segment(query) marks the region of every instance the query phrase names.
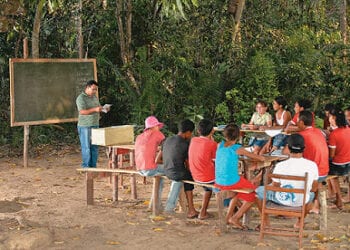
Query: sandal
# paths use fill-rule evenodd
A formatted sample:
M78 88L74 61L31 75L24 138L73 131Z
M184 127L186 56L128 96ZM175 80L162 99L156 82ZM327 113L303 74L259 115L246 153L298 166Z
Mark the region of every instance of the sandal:
M192 215L187 215L187 219L194 219L198 217L199 213L196 213Z
M214 218L214 215L213 215L209 213L207 213L206 216L200 217L202 216L198 215L198 219L201 220L205 220L210 218Z

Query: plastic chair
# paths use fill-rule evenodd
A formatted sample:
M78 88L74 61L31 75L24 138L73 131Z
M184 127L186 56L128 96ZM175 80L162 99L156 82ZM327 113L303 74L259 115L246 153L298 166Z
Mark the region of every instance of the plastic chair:
M264 187L264 197L262 206L262 210L260 230L260 241L262 241L265 234L274 235L293 237L299 237L299 248L303 247L302 246L302 242L304 223L304 219L306 211L306 205L307 201L305 200L307 188L307 173L305 173L305 176L296 176L286 175L268 174L266 177ZM303 201L302 206L298 207L294 207L281 205L270 201L267 201L266 196L268 191L278 192L293 193L303 194ZM300 227L297 229L293 228L289 228L273 227L271 221L269 228L265 224L265 216L276 215L292 217L300 218ZM294 188L285 188L269 185L267 180L270 180L270 178L298 181L302 181L304 188L300 189Z

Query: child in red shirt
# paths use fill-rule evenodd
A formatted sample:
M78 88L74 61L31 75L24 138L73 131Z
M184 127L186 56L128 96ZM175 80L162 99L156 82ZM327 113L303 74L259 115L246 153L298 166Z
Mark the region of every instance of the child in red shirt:
M215 180L215 168L214 161L216 153L217 145L212 136L214 132L213 124L210 120L206 119L202 119L198 125L198 132L200 136L192 138L189 148L189 163L190 169L193 179L197 182L212 184L214 184ZM200 213L198 217L200 219L206 219L210 216L208 215L207 210L212 193L212 189L204 187L204 195L202 203L202 207Z

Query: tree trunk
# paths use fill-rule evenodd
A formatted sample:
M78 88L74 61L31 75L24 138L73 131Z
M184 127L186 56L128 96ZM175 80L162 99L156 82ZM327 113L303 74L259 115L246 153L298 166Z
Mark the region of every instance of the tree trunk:
M43 7L46 1L47 0L39 0L36 10L34 22L33 26L32 37L32 58L39 58L40 54L39 53L39 37L40 33L41 19Z
M339 14L340 18L339 22L340 24L340 28L342 39L344 45L347 45L347 11L346 13L347 5L347 1L345 0L339 0ZM344 63L347 63L347 56L346 49L344 49L343 52L343 59Z
M119 40L121 57L123 63L126 68L126 74L132 86L139 95L140 93L139 86L130 67L132 60L132 52L131 48L132 34L132 0L126 0L126 8L124 4L124 0L117 0L116 5L116 16L118 27L120 42ZM126 15L123 15L122 12L126 12Z
M82 21L81 17L82 9L82 0L79 0L77 13L76 20L76 27L78 35L77 40L77 45L78 55L80 59L84 57L84 44L82 32ZM87 58L87 54L86 53L85 58Z
M232 45L234 45L236 41L238 34L239 36L240 28L240 24L243 11L245 3L245 0L239 0L237 3L237 7L235 13L235 15L233 19L233 23L232 40Z

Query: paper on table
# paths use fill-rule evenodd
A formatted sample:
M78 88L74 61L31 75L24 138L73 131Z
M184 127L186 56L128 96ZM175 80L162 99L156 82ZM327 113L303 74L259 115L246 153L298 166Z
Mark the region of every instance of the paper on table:
M111 108L112 104L105 104L102 108L102 112L106 113L110 110L110 106Z
M272 129L268 130L265 130L265 132L268 136L273 137L281 133L282 131L282 129Z

